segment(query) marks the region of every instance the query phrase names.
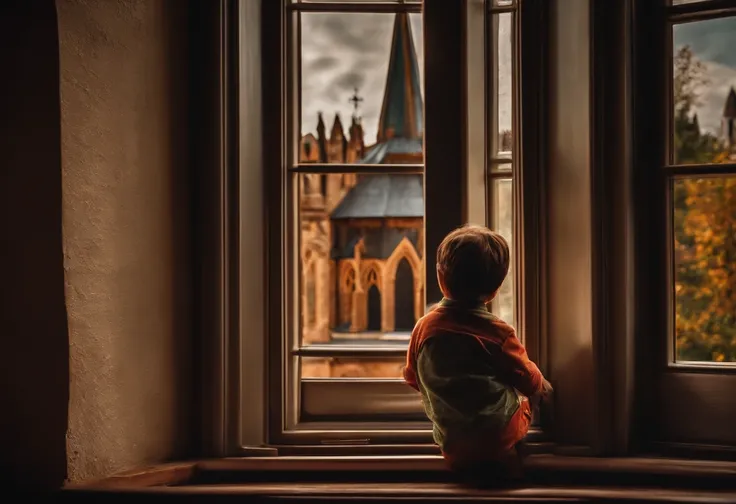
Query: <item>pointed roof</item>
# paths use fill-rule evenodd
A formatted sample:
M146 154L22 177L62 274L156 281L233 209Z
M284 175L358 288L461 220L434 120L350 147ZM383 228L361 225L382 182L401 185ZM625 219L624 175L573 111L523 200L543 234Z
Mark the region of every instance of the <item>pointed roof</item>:
M317 129L318 135L323 136L324 136L325 129L325 125L323 117L322 112L318 112L318 118Z
M723 116L725 118L732 118L736 119L736 89L732 86L728 95L724 109Z
M341 119L339 113L336 113L334 121L331 130L330 139L335 139L339 135L340 138L344 138L345 134L344 135L344 130Z
M395 19L389 64L383 102L377 135L377 139L379 143L393 137L412 138L421 138L423 134L423 108L417 59L412 33L407 13L397 13Z
M325 132L325 126L322 113L318 111L318 122L317 127L319 151L319 163L327 163L327 146Z
M347 219L384 218L418 218L423 216L424 207L423 202L423 176L417 174L368 175L362 178L359 182L342 200L333 211L331 215L332 220Z
M387 157L393 154L421 155L423 151L423 102L421 92L417 59L407 13L397 13L395 19L393 37L383 102L376 142L359 162L365 164L382 164ZM422 175L377 174L361 177L332 212L331 219L398 218L421 218L424 212Z

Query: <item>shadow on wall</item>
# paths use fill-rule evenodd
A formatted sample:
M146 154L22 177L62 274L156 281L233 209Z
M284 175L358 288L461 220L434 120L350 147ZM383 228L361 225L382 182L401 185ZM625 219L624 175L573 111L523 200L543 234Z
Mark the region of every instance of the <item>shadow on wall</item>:
M62 248L62 175L61 168L58 30L54 0L6 0L0 4L0 59L2 66L0 120L2 124L0 139L0 228L3 234L0 255L2 262L0 333L2 337L0 357L0 482L5 488L24 487L39 490L57 488L62 485L66 474L66 451L67 407L69 395L69 358Z

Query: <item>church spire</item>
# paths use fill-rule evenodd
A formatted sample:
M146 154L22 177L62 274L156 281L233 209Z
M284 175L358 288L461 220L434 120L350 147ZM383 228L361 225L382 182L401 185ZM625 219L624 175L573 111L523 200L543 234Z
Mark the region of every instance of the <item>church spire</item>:
M722 118L723 135L727 148L732 152L736 152L736 89L732 86L727 97Z
M732 85L731 87L724 107L723 118L732 119L736 119L736 90Z
M423 105L419 77L418 64L411 30L407 13L396 13L385 91L377 135L378 142L385 141L393 137L412 138L421 138L423 134Z

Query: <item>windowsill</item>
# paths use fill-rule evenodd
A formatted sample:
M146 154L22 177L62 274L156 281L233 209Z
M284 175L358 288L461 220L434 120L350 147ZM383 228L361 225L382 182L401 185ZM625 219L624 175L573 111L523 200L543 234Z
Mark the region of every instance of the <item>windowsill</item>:
M613 458L565 457L554 455L532 455L525 460L527 479L514 488L478 490L458 485L440 457L435 455L405 455L401 456L302 456L227 458L168 464L144 470L125 473L87 484L69 485L64 491L91 494L98 497L100 492L220 495L339 497L364 498L380 496L384 499L416 498L481 497L614 499L659 502L669 502L684 499L689 502L735 502L736 462L725 462L656 458Z
M342 344L379 343L408 344L411 335L411 331L377 332L345 332L331 331L331 344Z

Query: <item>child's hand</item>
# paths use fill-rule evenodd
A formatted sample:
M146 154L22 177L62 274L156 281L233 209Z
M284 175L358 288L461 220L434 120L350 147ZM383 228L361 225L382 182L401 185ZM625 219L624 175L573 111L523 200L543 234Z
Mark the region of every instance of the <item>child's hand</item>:
M544 399L548 398L549 397L553 394L554 390L551 384L547 379L543 379L542 389L540 393L540 396Z
M553 399L554 389L548 380L544 379L543 382L542 389L539 394L538 412L539 414L539 423L542 428L547 428L553 426L554 412L554 403Z

